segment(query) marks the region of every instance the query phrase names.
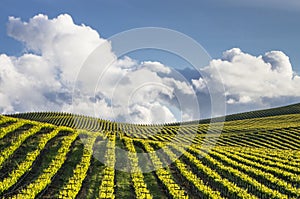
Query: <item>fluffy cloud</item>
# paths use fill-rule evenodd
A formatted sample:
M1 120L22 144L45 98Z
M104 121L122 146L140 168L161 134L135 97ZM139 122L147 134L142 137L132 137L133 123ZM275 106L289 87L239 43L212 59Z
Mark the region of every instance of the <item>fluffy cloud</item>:
M0 112L5 113L32 111L67 111L95 116L108 119L126 122L145 123L156 123L177 121L180 117L177 112L182 110L185 119L197 119L196 114L180 108L176 101L178 95L190 98L194 95L193 88L187 81L170 76L172 70L161 63L148 61L139 62L128 57L116 58L112 51L110 42L100 37L99 33L87 26L74 24L72 17L66 14L50 19L46 15L39 14L26 22L14 17L9 17L7 28L8 35L24 44L25 52L21 57L11 57L4 54L0 55ZM87 59L101 43L103 47L99 56ZM109 60L116 60L108 68L98 67L98 63ZM91 66L79 76L77 76L83 64ZM73 93L74 83L78 83L80 92Z
M185 96L182 98L192 98L197 95L193 91L192 85L190 85L183 80L171 78L167 76L172 70L157 62L143 62L139 63L127 57L123 59L118 59L115 63L111 65L101 74L98 84L92 92L76 97L79 99L75 103L77 107L82 107L82 103L91 105L90 107L85 109L86 110L85 114L95 111L96 115L107 118L107 119L137 123L175 122L179 119L171 110L171 109L184 112L189 115L188 119L193 119L198 118L193 116L194 112L180 107L176 100L181 96ZM86 85L84 79L81 84ZM161 113L157 115L158 111Z
M65 103L70 103L73 84L80 67L88 55L98 45L106 40L100 38L97 32L88 27L83 25L79 26L74 24L70 15L62 15L50 20L46 15L37 15L29 20L29 22L22 22L20 18L9 17L7 28L8 35L24 44L26 53L19 57L10 57L4 54L0 55L0 91L3 101L1 99L0 111L3 113L8 113L30 111L48 111L50 110L59 111Z
M217 93L224 95L219 85L224 84L228 113L230 113L271 106L278 105L300 99L299 85L300 77L293 72L289 58L281 51L272 51L260 56L255 56L242 52L238 47L224 52L222 59L213 59L209 65L201 69L201 78L196 79L198 71L184 71L180 73L161 63L150 61L139 62L128 57L116 58L109 40L101 38L98 32L87 26L74 24L71 16L65 14L52 19L40 14L25 22L18 18L10 17L7 26L8 35L24 44L24 54L17 57L0 54L0 113L9 113L35 111L63 111L72 112L125 122L144 123L152 123L171 122L181 120L199 119L199 104L202 117L210 117L210 92ZM101 43L102 48L95 57L90 56ZM99 67L99 62L107 63L111 60L115 60L111 65ZM81 71L83 65L88 66L89 70ZM194 89L198 90L196 95Z
M267 106L274 100L281 98L296 97L300 97L300 90L299 85L300 81L300 77L293 72L289 57L280 51L274 51L268 52L261 56L254 56L243 52L238 47L224 52L222 59L216 59L211 61L209 65L201 70L208 85L215 85L216 82L223 84L226 92L227 104L238 106L244 104L256 104L256 107ZM200 91L202 91L206 84L203 78L192 80L195 87ZM219 77L216 73L217 70L220 74ZM270 100L267 103L265 99ZM218 88L214 88L216 91Z
M24 22L19 18L9 17L9 22L7 28L8 35L17 40L24 43L27 50L41 55L41 58L48 62L52 71L57 70L56 73L59 73L61 81L67 82L74 82L80 66L81 66L89 54L100 44L107 41L102 39L96 31L89 27L84 25L75 25L71 17L67 14L61 15L54 19L50 19L45 15L40 14L30 19L29 22ZM109 48L106 53L111 54ZM39 70L44 70L42 65Z

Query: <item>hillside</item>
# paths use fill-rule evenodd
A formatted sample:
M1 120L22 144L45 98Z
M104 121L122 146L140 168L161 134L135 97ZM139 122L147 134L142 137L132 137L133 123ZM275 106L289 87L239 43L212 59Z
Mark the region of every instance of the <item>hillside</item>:
M121 128L131 124L118 123L91 117L67 113L47 112L40 112L36 113L23 113L8 115L7 116L43 122L50 123L56 125L63 125L74 128L74 127L85 128L86 130L85 122L89 123L88 130L92 130L107 129L111 130L110 127L114 127ZM231 121L247 119L259 118L275 116L282 115L296 114L300 114L300 103L296 103L298 104L294 104L281 107L253 111L228 115L225 117L220 117L209 119L205 119L193 121L179 123L175 123L165 124L165 126L168 125L168 126L198 124L206 124L211 122L226 121ZM101 126L101 124L106 124L109 123L108 127Z
M27 113L8 116L0 116L0 198L267 198L300 198L300 104L284 107L228 116L224 125L222 134L218 134L218 124L212 127L204 121L200 121L181 124L155 125L137 125L111 122L99 119L62 113ZM125 156L120 150L130 152ZM139 155L146 152L146 156ZM169 166L161 168L165 164Z
M261 110L252 111L241 113L239 113L228 115L225 117L219 117L211 119L205 119L197 121L185 122L184 123L184 124L197 123L203 124L204 123L208 123L212 121L230 121L247 119L256 118L268 117L280 115L297 114L299 114L300 112L300 103L296 103L298 104L293 104L285 106L267 109Z

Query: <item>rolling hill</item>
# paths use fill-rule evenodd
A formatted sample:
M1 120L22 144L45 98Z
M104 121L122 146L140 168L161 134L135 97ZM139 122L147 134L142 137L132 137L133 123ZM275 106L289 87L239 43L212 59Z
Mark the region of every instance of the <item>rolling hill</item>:
M138 125L112 122L95 118L65 113L25 113L12 115L0 116L0 198L267 198L300 198L300 104L277 108L238 114L227 116L224 125L210 125L208 120L160 125ZM222 127L222 134L218 132Z

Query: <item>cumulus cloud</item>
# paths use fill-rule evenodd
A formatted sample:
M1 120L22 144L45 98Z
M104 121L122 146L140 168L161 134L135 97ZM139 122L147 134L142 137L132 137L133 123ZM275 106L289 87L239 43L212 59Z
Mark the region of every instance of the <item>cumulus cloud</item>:
M75 25L71 16L66 14L60 15L56 18L50 19L45 15L39 14L30 19L29 22L23 22L20 18L10 17L7 27L8 35L17 40L24 43L27 50L36 54L40 54L42 59L48 62L52 70L54 69L58 70L61 79L65 82L73 82L76 77L79 68L83 63L89 54L100 44L106 40L102 39L96 31L89 27L84 25ZM45 70L42 66L40 70ZM108 49L108 54L111 53Z
M106 40L100 38L97 32L88 27L83 25L79 26L74 24L72 18L68 15L61 15L54 19L50 19L45 15L40 14L30 19L29 22L24 22L19 18L9 17L7 28L8 35L23 43L25 48L25 52L22 56L16 57L10 57L4 54L0 55L0 92L4 101L1 100L0 111L4 113L22 112L26 111L61 110L61 106L69 102L74 81L81 65L92 50L98 45Z
M45 15L39 14L25 22L19 18L9 17L7 28L8 35L24 44L24 53L20 56L10 56L0 53L0 113L9 113L35 111L65 111L94 116L117 121L140 123L161 123L188 120L199 119L199 110L202 117L210 117L210 92L218 93L224 95L219 85L223 84L225 88L226 102L230 113L282 104L293 100L300 99L299 87L300 77L294 73L288 56L279 51L272 51L259 56L254 56L243 52L237 48L225 51L222 58L212 60L209 65L201 69L201 78L196 70L183 70L179 73L162 63L153 61L138 61L126 56L118 59L112 49L110 41L100 37L99 33L86 25L76 25L73 21L72 17L66 14L50 19ZM103 46L96 56L91 56L99 45ZM109 63L111 59L115 61L107 66L98 63ZM89 70L81 71L83 65L88 66ZM197 111L198 105L203 107Z
M189 111L181 107L176 101L180 97L185 96L182 98L195 98L196 95L193 91L192 85L190 85L182 79L175 79L164 75L170 73L171 69L167 68L160 63L156 62L137 62L126 56L124 59L119 59L108 67L101 75L97 86L91 93L87 93L83 96L92 96L93 105L85 111L95 111L96 115L99 112L101 117L105 116L107 119L137 123L174 122L181 118L176 117L171 110L173 108L178 111L182 111L189 115L189 119L193 119L197 118L193 111ZM92 98L83 98L79 95L76 107L81 107L82 102L88 105ZM155 113L159 112L160 109L160 114L155 116ZM119 67L125 65L127 67ZM84 82L82 86L86 85Z
M206 78L201 78L192 80L194 87L201 91L205 88L205 80L208 84L213 85L217 82L223 84L226 92L227 104L238 106L244 104L256 104L256 107L265 106L272 103L272 101L279 98L296 97L300 97L300 90L299 86L300 80L299 76L293 72L289 57L280 51L272 51L259 56L255 56L242 52L238 47L224 52L222 59L218 59L212 60L208 66L202 69L202 72ZM220 75L215 74L217 70ZM216 90L219 88L213 88ZM267 98L269 102L266 101Z
M145 123L151 123L172 122L180 119L176 111L183 110L185 119L196 119L197 115L193 111L188 112L180 108L177 102L177 94L190 98L194 95L192 86L183 79L173 78L170 74L175 72L161 63L149 61L140 62L129 57L117 58L113 52L110 42L100 37L99 33L86 25L76 25L70 15L64 14L50 20L46 15L39 14L33 17L27 22L23 21L19 18L9 17L7 28L8 35L24 44L25 53L18 57L8 56L4 54L0 55L0 112L5 113L32 111L67 111L126 122ZM100 44L105 47L101 49L100 56L87 59ZM116 60L107 68L98 66L99 61L104 62L110 60ZM90 66L89 70L81 72L81 76L77 76L83 64ZM78 83L80 92L73 94L74 82ZM100 79L97 74L102 74Z

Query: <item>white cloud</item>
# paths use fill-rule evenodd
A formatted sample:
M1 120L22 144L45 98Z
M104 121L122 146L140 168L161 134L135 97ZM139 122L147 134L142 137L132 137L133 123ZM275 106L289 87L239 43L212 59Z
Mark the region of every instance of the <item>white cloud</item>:
M10 17L7 27L8 35L19 41L23 42L27 50L32 51L37 54L41 54L42 58L48 62L52 70L56 69L59 70L62 81L66 82L73 82L78 72L79 68L83 63L87 57L100 43L105 42L96 31L89 27L84 25L75 25L71 17L67 14L61 15L54 19L50 19L45 15L39 14L30 19L29 22L23 22L20 18ZM42 66L40 70L45 70ZM109 50L107 53L111 53Z
M8 24L8 34L15 39L23 43L26 51L23 55L16 57L0 54L0 113L7 113L37 111L66 111L95 116L107 119L126 122L145 123L162 123L175 121L181 119L185 120L198 119L199 115L194 103L197 97L204 104L203 109L209 113L209 107L206 107L210 97L205 86L209 84L209 92L221 92L220 83L224 83L226 98L230 113L236 111L243 111L268 106L274 102L280 103L285 99L291 99L300 98L300 91L299 87L300 77L293 72L289 59L282 51L272 51L260 56L255 56L242 52L238 47L224 52L222 59L212 60L208 66L202 69L201 74L206 78L184 80L180 74L161 63L150 61L140 62L129 57L117 58L113 52L110 42L100 37L98 32L87 26L74 24L71 16L65 14L52 19L44 15L38 15L25 22L18 18L10 17ZM76 97L72 103L73 88L78 74L83 64L90 66L88 71L84 71L77 80L81 83L80 88L80 93L73 93ZM86 61L89 56L99 44L104 44L99 56L91 57ZM100 60L106 62L110 60L116 61L107 68L100 68L98 64ZM202 118L210 115L201 112ZM194 88L199 91L195 97ZM181 116L177 113L181 112Z
M195 87L197 90L202 90L206 88L206 84L203 78L198 78L200 79L192 79L192 83Z
M150 104L146 104L145 106L138 104L133 104L132 108L131 106L130 109L130 117L132 122L135 123L140 123L141 121L145 121L148 123L156 123L158 119L158 121L164 121L165 123L170 122L175 122L177 121L173 114L167 106L163 106L160 104L156 102Z
M209 85L217 85L214 83L223 83L226 91L227 103L230 104L261 104L266 97L271 101L277 98L288 97L300 97L300 90L299 85L300 81L300 77L293 73L292 67L288 57L282 51L273 51L265 53L263 56L255 56L242 52L239 48L234 48L224 52L222 59L218 59L212 60L208 66L202 69L205 79ZM198 80L193 80L194 87L201 91L204 87L204 81L202 77ZM220 72L220 76L216 75L216 71ZM216 90L219 88L214 88L212 89Z
M146 61L144 62L142 62L142 66L146 68L151 71L156 72L164 73L167 74L171 73L171 69L169 67L165 66L162 64L158 62Z
M21 57L10 57L4 54L0 55L0 112L5 113L32 111L75 111L81 114L96 116L106 119L140 123L156 123L176 121L178 117L170 110L181 108L175 104L176 95L182 95L190 98L194 94L192 86L181 80L168 76L172 70L161 63L148 61L139 62L128 57L117 59L112 51L110 42L100 37L98 32L87 26L74 24L72 17L66 14L50 19L45 15L38 14L25 23L20 18L10 17L7 27L8 35L24 44L25 52ZM77 76L83 64L90 66L88 71L84 71L77 80L81 83L80 92L72 103L73 87ZM101 43L104 47L99 57L93 57L86 62L87 58ZM102 60L117 60L108 68L100 68L96 65ZM185 119L194 119L195 113L193 111L183 113ZM93 84L99 79L98 73L102 74L98 86Z
M113 101L111 113L108 118L113 120L117 118L126 118L126 121L137 123L151 123L176 121L176 118L170 109L174 104L177 99L178 95L183 95L186 97L191 98L195 94L191 85L183 81L161 75L165 73L167 74L171 73L161 63L149 61L138 63L127 57L125 58L131 65L127 64L126 69L119 68L120 63L124 63L124 59L119 59L115 64L111 65L101 78L101 80L95 92L100 94L95 103L100 103ZM190 116L189 119L196 119L191 115L194 111L190 111L188 115ZM154 117L154 113L158 112L160 109L160 115ZM102 106L97 106L97 112L102 112L100 108ZM187 112L187 110L182 109L183 112ZM178 105L176 109L181 109Z

